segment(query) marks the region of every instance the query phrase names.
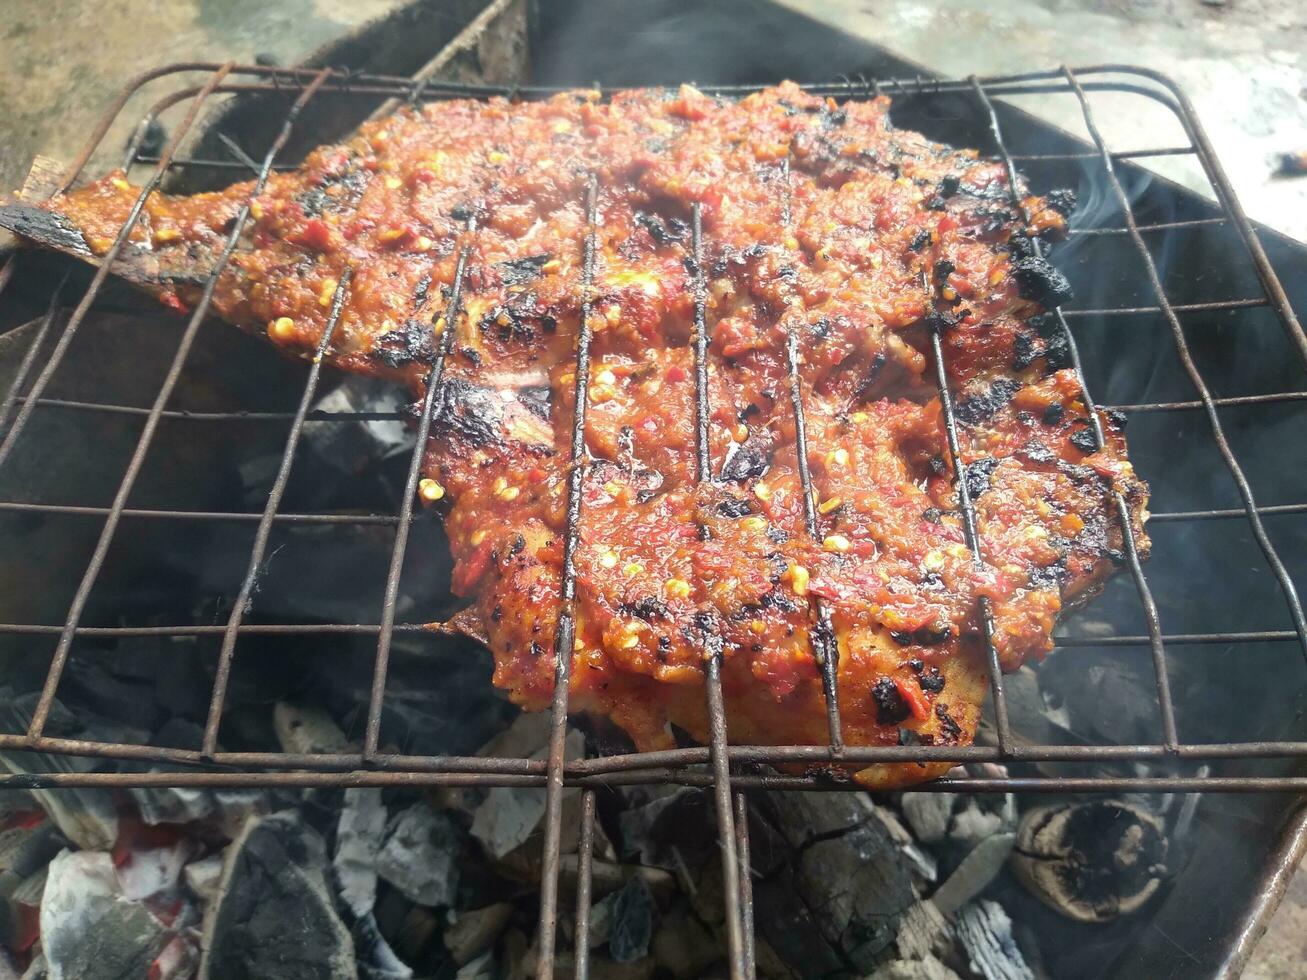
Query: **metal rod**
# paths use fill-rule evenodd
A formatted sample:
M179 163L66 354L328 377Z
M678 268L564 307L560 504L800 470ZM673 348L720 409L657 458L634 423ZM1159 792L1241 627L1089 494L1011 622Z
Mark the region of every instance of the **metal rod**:
M1062 72L1080 103L1086 127L1099 151L1106 172L1154 292L1170 327L1176 350L1185 370L1204 405L1214 440L1243 500L1250 526L1266 560L1277 580L1294 624L1303 654L1307 659L1307 618L1295 586L1262 523L1251 488L1227 440L1209 389L1190 353L1184 331L1177 314L1179 307L1170 303L1148 246L1137 228L1129 197L1115 172L1110 155L1096 125L1086 92L1072 71L1064 66ZM1299 327L1296 333L1290 328L1297 323L1289 310L1286 319L1287 299L1275 298L1290 338L1301 342L1300 352L1307 365L1307 341ZM1279 286L1272 272L1271 283ZM1271 305L1271 297L1263 300Z
M571 666L575 641L575 553L579 543L583 488L586 466L585 436L592 337L592 297L597 245L598 179L593 174L588 178L585 195L586 235L584 243L579 322L575 356L574 403L570 449L567 514L559 608L554 648L555 678L551 708L541 884L540 917L537 944L536 976L541 980L552 978L557 924L557 898L560 855L563 777Z
M576 902L574 955L576 980L587 980L589 973L589 937L592 894L592 861L596 802L594 789L585 789L582 795L582 805L579 846Z
M709 752L723 878L728 956L732 978L744 978L745 937L741 918L739 880L731 799L731 777L727 752L727 725L721 678L723 655L723 643L714 618L710 629L704 629L705 692L709 729ZM691 211L691 257L693 265L695 414L696 481L703 484L711 479L709 428L708 359L709 333L706 318L706 287L701 206L696 200Z
M984 563L974 509L966 479L966 466L960 450L954 402L948 381L939 330L931 330L931 341L936 380L944 416L946 439L955 475L954 482L963 518L964 535L974 563L979 567ZM1011 732L1002 677L1002 670L993 636L992 612L987 596L978 598L977 606L983 634L986 656L986 665L994 698L996 728L1000 750L1006 752L1011 743Z
M329 315L316 346L301 398L284 447L278 470L257 527L245 576L231 609L219 654L202 744L202 754L211 756L216 752L219 731L240 625L251 604L255 586L261 572L275 517L288 484L303 426L303 419L316 395L324 356L330 347L349 289L353 270L347 266L334 289Z
M1216 312L1242 309L1268 307L1272 304L1264 297L1247 298L1182 304L1169 304L1165 306L1147 306L1091 309L1066 309L1061 311L1066 318L1093 318L1113 316L1141 315L1165 313L1169 310L1174 313Z
M160 418L190 421L253 422L291 421L294 417L294 412L231 411L227 412L200 412L178 409L161 411ZM328 422L333 423L355 421L404 421L409 417L400 411L344 411L312 410L305 417L305 423ZM117 414L146 416L150 414L150 408L53 398L40 398L38 402L39 407ZM20 396L17 401L25 401L27 396Z
M820 538L813 483L809 464L806 420L799 363L799 340L794 317L784 314L785 320L787 368L792 412L795 423L795 452L803 499L803 510L806 534L814 542L820 545ZM829 606L823 598L814 594L809 599L817 621L810 631L810 641L822 675L824 701L827 718L828 739L833 749L838 750L843 744L838 688L838 670L839 652ZM788 227L791 217L790 161L787 155L782 166L782 196L783 224Z
M742 792L736 792L735 797L735 812L736 844L739 863L741 914L743 932L746 939L743 952L743 971L745 980L752 980L756 975L756 959L753 939L754 933L754 917L752 883L752 869L748 825L748 797Z
M21 361L11 384L0 406L0 433L4 433L13 409L20 397L20 391L28 376L46 339L57 312L60 296L70 273L66 271L53 291L47 310L41 319L32 340ZM10 270L15 266L12 259L6 266L6 270Z
M442 315L445 321L431 369L428 374L413 450L401 499L399 517L383 597L380 626L364 738L364 755L371 756L378 752L390 651L398 602L399 590L422 466L437 404L442 392L445 365L452 346L462 308L462 293L477 220L474 214L467 217L465 229L466 240L459 251L449 300L444 310L433 318L433 325Z
M1167 746L1173 751L1177 750L1179 739L1167 668L1159 612L1143 570L1128 503L1120 491L1114 488L1111 493L1121 531L1123 548L1148 629L1163 735ZM1081 394L1096 449L1102 449L1106 443L1098 410L1087 384L1077 342L1060 308L1056 306L1053 311L1063 335ZM972 80L974 91L988 117L991 134L1005 165L1010 201L1028 224L1029 218L1019 190L1019 176L1005 142L995 107L978 79L973 75ZM1043 248L1038 239L1031 239L1037 255L1043 256Z
M125 508L119 513L122 518L130 518L244 523L261 521L263 515L259 513ZM273 523L316 525L395 525L399 519L395 514L328 514L278 513L272 516ZM13 512L85 516L103 516L110 513L109 507L35 503L16 501L0 501L0 512Z

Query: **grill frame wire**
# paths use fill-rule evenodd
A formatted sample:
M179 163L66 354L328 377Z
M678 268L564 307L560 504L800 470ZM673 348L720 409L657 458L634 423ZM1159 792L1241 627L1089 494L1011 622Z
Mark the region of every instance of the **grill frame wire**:
M706 648L705 687L713 735L710 746L566 762L564 756L575 584L571 556L580 527L591 298L599 189L594 177L588 183L583 314L578 346L564 589L569 608L559 620L549 756L546 760L411 756L379 751L379 733L390 641L395 633L426 633L428 626L395 622L395 609L417 480L452 330L445 329L433 365L400 514L281 514L277 510L302 426L325 421L400 419L399 412L309 412L318 371L312 368L297 412L187 412L166 408L216 280L215 271L183 337L165 385L150 409L46 398L43 393L107 276L108 261L96 273L30 390L21 389L61 311L57 289L0 412L0 429L18 409L0 447L2 467L35 409L145 416L146 427L111 508L0 501L0 511L104 518L104 549L121 519L259 522L245 586L251 585L268 532L275 523L394 525L396 536L380 624L245 624L240 601L226 626L87 627L78 619L104 556L94 557L65 624L0 624L0 634L60 637L32 726L25 735L0 735L0 747L206 768L180 772L21 774L0 779L0 788L90 786L403 786L462 785L545 786L546 843L541 895L540 976L551 974L557 906L563 788L581 786L582 826L577 895L577 974L587 976L587 932L597 788L650 783L713 787L728 906L732 975L749 977L754 972L747 790L851 788L814 773L798 776L739 771L761 763L981 762L1079 762L1307 758L1307 742L1183 743L1178 736L1166 674L1165 643L1297 642L1307 655L1302 605L1261 523L1261 516L1303 513L1307 503L1259 507L1242 480L1243 507L1153 514L1156 522L1246 518L1281 585L1296 629L1169 635L1162 631L1121 499L1117 500L1132 577L1146 615L1148 634L1057 638L1058 646L1148 646L1152 652L1164 738L1161 743L1111 746L1012 744L1002 680L992 642L987 642L999 745L850 747L838 743L838 703L828 699L831 739L828 746L730 746L720 696L720 645ZM989 117L994 142L1011 178L1020 160L1098 160L1124 206L1126 227L1076 230L1073 235L1125 235L1151 268L1145 233L1226 223L1236 229L1263 284L1263 296L1173 305L1151 267L1158 306L1056 310L1083 390L1084 377L1068 320L1162 314L1171 326L1182 361L1187 358L1178 313L1271 308L1306 365L1307 339L1184 94L1161 75L1121 66L1097 67L934 83L916 79L806 86L815 93L854 98L884 91L902 94L971 93ZM222 635L227 665L240 635L376 634L377 652L363 751L322 755L217 750L222 693L216 682L204 744L199 751L49 737L43 728L71 643L78 637ZM131 162L155 167L114 247L116 252L166 171L188 166L248 170L246 162L193 160L175 154L206 98L226 92L300 93L257 177L261 184L273 170L301 106L320 89L342 94L444 98L462 95L541 95L547 90L448 85L332 71L189 63L150 71L133 82L102 120L63 183L71 187L117 114L141 85L171 73L206 71L208 81L155 102L130 145ZM262 514L133 509L126 506L133 480L161 418L199 422L291 422L279 479ZM1219 218L1138 225L1112 164L1120 159L1196 155L1218 196ZM1305 776L953 777L920 788L925 791L1188 792L1307 791ZM991 97L1071 91L1078 96L1095 151L1071 154L1012 154L1005 145ZM1130 91L1156 100L1175 112L1191 141L1189 146L1112 153L1093 124L1088 92ZM1215 399L1195 367L1190 372L1199 400L1112 406L1130 412L1204 411L1237 481L1239 464L1223 438L1218 407L1305 401L1307 390ZM696 209L693 246L696 268L696 425L699 477L707 480L706 355L701 223ZM139 156L140 137L149 119L187 97L193 100L183 124L158 156ZM939 335L932 342L954 473L965 473ZM460 313L461 287L476 221L469 219L446 314L451 327ZM1170 94L1132 83L1085 81L1080 76L1127 71L1164 86ZM958 482L969 547L977 556L981 546L964 480ZM791 395L799 433L804 429L801 377L791 352ZM13 257L0 272L0 291L13 278L20 259ZM743 95L755 86L709 88L722 95ZM332 303L337 316L348 282L342 279ZM1091 409L1091 427L1101 445L1101 425ZM254 83L225 83L232 75L261 79ZM982 600L982 623L992 629Z

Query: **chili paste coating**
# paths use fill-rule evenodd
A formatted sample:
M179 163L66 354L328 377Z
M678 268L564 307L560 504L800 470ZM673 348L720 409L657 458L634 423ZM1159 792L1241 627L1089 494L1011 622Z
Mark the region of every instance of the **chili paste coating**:
M1113 495L1123 493L1142 554L1147 487L1133 473L1117 420L1103 413L1098 445L1060 333L1041 305L1066 299L1067 281L1030 246L1064 231L1066 195L1012 197L1004 165L891 126L887 98L836 105L787 83L732 102L691 89L564 93L542 102L441 101L366 124L348 142L315 150L296 172L272 175L212 299L215 312L301 357L315 349L344 270L354 276L327 359L346 369L398 380L419 396L444 331L455 330L425 464L424 498L445 510L457 592L470 599L496 663L493 681L529 711L549 707L560 597L588 180L599 182L581 539L575 555L577 624L571 675L571 706L612 718L642 750L673 746L673 726L706 740L703 655L708 632L721 635L729 738L739 744L825 744L827 733L821 679L813 648L816 599L828 606L838 648L838 693L848 745L969 744L987 687L980 599L993 611L993 642L1004 670L1046 654L1058 615L1102 586L1123 546ZM150 198L131 245L166 270L202 270L212 262L251 188L245 183L213 195ZM701 208L709 345L710 483L695 482L692 206ZM49 204L81 230L92 251L105 252L139 191L115 174ZM975 509L980 555L968 550L930 350L938 332L955 403L964 480ZM818 534L806 530L788 370L791 353L799 367ZM945 772L949 763L871 765L855 775L869 786L904 786ZM155 288L174 307L196 303L197 289L173 274ZM446 318L460 249L469 254L458 317Z

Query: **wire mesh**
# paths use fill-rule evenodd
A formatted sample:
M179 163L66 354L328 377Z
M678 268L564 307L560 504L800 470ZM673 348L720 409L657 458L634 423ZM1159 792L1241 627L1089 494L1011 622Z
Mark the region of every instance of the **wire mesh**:
M110 506L0 500L0 511L102 520L99 539L63 623L0 623L0 633L57 640L30 729L25 734L0 734L0 748L183 765L182 771L147 773L85 772L11 775L0 779L0 787L125 786L400 786L479 785L544 787L546 794L545 846L541 883L540 976L551 976L558 906L563 787L582 786L576 921L577 976L585 977L596 788L655 783L712 788L722 864L732 975L754 975L747 790L851 788L822 773L823 766L884 762L1103 763L1304 758L1307 742L1278 740L1196 743L1181 739L1168 672L1168 646L1265 642L1297 645L1307 656L1307 623L1291 576L1266 530L1262 517L1307 513L1307 501L1259 506L1224 429L1220 409L1303 402L1307 391L1291 390L1220 397L1213 394L1189 349L1180 315L1270 309L1294 352L1307 366L1307 337L1183 94L1161 75L1114 66L951 81L859 80L806 88L836 98L860 98L876 93L967 96L993 136L991 150L1006 168L1012 204L1020 211L1017 163L1074 159L1099 166L1124 216L1124 226L1073 229L1072 236L1120 239L1145 271L1155 304L1054 310L1083 394L1095 443L1104 441L1098 410L1134 413L1205 412L1212 440L1238 488L1242 506L1159 511L1152 522L1246 521L1277 584L1293 628L1166 633L1138 553L1124 498L1114 500L1127 567L1145 620L1146 632L1057 638L1058 646L1146 646L1152 658L1161 741L1120 745L1024 744L1014 740L988 601L980 598L997 745L843 745L835 678L837 652L821 599L813 600L813 645L822 668L829 727L827 745L732 746L721 696L721 639L704 629L704 675L711 739L707 746L569 760L564 757L571 655L575 634L575 552L583 521L582 502L590 348L590 298L604 190L593 175L587 183L580 328L577 344L564 560L547 759L404 755L381 750L381 722L394 636L428 631L426 624L398 622L397 603L423 457L458 316L477 219L466 221L450 296L438 314L448 323L432 359L399 514L282 513L279 509L303 428L318 423L402 420L403 413L312 411L321 359L350 285L348 274L337 284L329 322L295 411L187 411L168 407L222 267L235 249L250 206L247 199L150 408L51 397L47 392L79 327L101 293L112 260L166 172L187 168L247 172L249 161L183 157L177 152L207 99L219 93L294 93L280 133L257 168L254 195L272 172L292 166L277 160L304 105L318 93L427 99L499 95L528 98L549 94L543 89L465 86L332 71L189 63L152 71L134 81L102 121L63 182L70 187L130 97L144 84L171 74L209 72L206 82L171 93L150 108L129 148L129 164L152 166L151 174L103 264L69 316L63 317L64 282L54 290L17 377L0 403L0 468L5 465L36 411L143 417L145 425ZM217 739L233 660L241 637L348 634L377 638L364 741L358 753L223 752ZM202 747L194 750L55 737L45 727L73 641L80 637L216 636L222 643ZM256 524L255 539L237 598L225 625L111 626L83 624L82 613L122 520ZM274 524L394 527L394 540L377 623L256 623L244 615ZM259 514L127 506L156 429L164 418L190 425L289 425L277 477ZM1163 318L1197 399L1094 406L1071 324L1146 315ZM1262 295L1179 303L1170 300L1146 236L1219 225L1235 229L1263 287ZM1206 776L1181 775L950 776L922 788L926 791L1185 792L1307 791L1307 776L1259 775ZM1217 195L1219 217L1139 223L1115 167L1118 161L1188 155L1199 161ZM1073 94L1081 108L1093 146L1083 153L1014 154L1007 145L993 99L1004 95ZM1091 92L1128 92L1160 102L1177 116L1190 144L1113 153L1094 123ZM712 479L708 450L708 343L703 224L696 207L690 251L694 312L696 476ZM956 413L939 334L930 342L967 545L978 561L983 546L966 482ZM816 535L800 364L793 333L786 351L807 531ZM142 135L158 113L188 98L191 104L167 146L157 154L141 153ZM54 331L59 338L35 379L28 383L42 345ZM768 764L809 767L802 776L759 770ZM0 290L16 276L17 258L0 270ZM726 98L751 92L749 85L709 90Z

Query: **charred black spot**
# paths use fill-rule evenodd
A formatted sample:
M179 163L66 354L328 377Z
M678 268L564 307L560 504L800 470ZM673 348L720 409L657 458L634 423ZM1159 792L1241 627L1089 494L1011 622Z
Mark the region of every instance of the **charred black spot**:
M876 681L871 690L871 695L876 707L877 724L887 725L899 723L909 717L911 710L894 681L885 675Z
M1091 427L1086 426L1075 431L1070 437L1070 441L1077 449L1086 454L1091 454L1096 452L1098 448L1096 437Z
M1077 203L1077 197L1074 190L1067 188L1051 190L1046 197L1046 201L1049 207L1066 217L1074 210Z
M866 373L859 383L855 398L860 402L870 400L882 373L888 361L888 355L883 351L878 351L868 366Z
M769 540L779 544L786 543L789 539L788 533L778 526L773 525L768 527L765 533Z
M1070 366L1072 362L1069 341L1064 333L1059 332L1046 340L1044 355L1047 367L1051 372Z
M927 229L923 229L916 234L909 244L909 249L914 252L920 252L932 242L932 235L931 231Z
M839 128L847 122L847 112L843 110L823 110L819 115L819 120L822 127L828 130Z
M1028 575L1031 587L1043 589L1060 587L1067 574L1065 559L1061 558L1049 565L1033 568Z
M1044 445L1037 440L1032 439L1021 448L1020 454L1030 461L1040 464L1050 464L1055 462L1057 457Z
M933 667L928 671L924 672L920 677L919 682L922 689L927 692L936 693L942 692L945 686L945 679L937 667Z
M948 740L954 741L963 733L961 728L948 712L948 705L944 703L935 703L935 715L940 719L942 732Z
M947 199L957 194L961 184L961 180L959 176L953 175L946 175L940 181L937 192L940 197Z
M438 427L478 445L500 440L502 431L502 401L494 389L477 386L457 378L449 378L442 383L433 417Z
M647 622L657 619L666 619L669 613L666 604L653 596L641 598L633 602L623 603L618 606L618 611L625 615L637 617Z
M428 325L414 318L409 318L397 329L378 336L374 346L374 353L383 363L392 368L398 368L405 364L417 361L428 363L433 360L435 353L431 332Z
M1012 264L1014 276L1021 296L1035 301L1046 307L1052 308L1070 300L1073 296L1073 292L1065 276L1043 257L1034 256L1015 259Z
M478 323L479 329L484 332L496 334L500 340L520 339L529 340L535 338L537 325L543 328L538 307L538 297L533 291L511 294L504 303L496 305L485 313Z
M964 321L970 318L972 311L967 308L956 312L946 311L933 311L924 318L925 325L932 331L942 333L957 326Z
M942 285L956 269L955 264L949 260L941 259L934 265L933 274L934 280L937 285Z
M927 465L934 475L942 475L947 472L947 465L942 455L934 455L929 458Z
M809 325L809 332L815 336L819 340L824 340L829 336L832 326L831 320L827 317L821 317L816 321Z
M480 352L471 346L461 348L460 353L468 362L475 366L479 366L482 360Z
M1014 233L1008 241L1008 249L1013 258L1022 259L1040 258L1040 254L1037 244L1029 237L1020 233Z
M964 465L966 490L973 501L977 499L990 489L991 478L994 471L1003 460L995 457L987 457Z
M1043 422L1047 425L1056 425L1061 422L1065 414L1064 406L1061 403L1055 402L1048 405L1043 412Z
M1032 364L1039 355L1039 349L1034 336L1022 332L1014 338L1012 366L1014 370L1022 370Z
M965 424L975 425L990 418L1010 402L1017 392L1023 387L1022 383L1010 378L998 378L982 393L968 398L956 406L955 416Z
M535 385L522 388L517 391L517 399L533 414L545 421L549 421L552 392L548 385Z
M942 511L938 508L931 507L922 512L922 519L932 524L939 525L942 523Z
M690 231L686 222L678 218L672 217L666 219L637 210L634 215L634 220L640 227L644 228L659 245L666 245L684 241Z
M769 443L751 438L736 447L723 464L720 476L721 481L741 481L758 478L767 473L771 467L772 449Z
M415 288L413 300L415 309L421 308L426 302L432 279L431 273L425 273L418 281Z
M717 514L729 518L741 518L752 513L751 503L746 499L729 496L716 503L714 508Z
M547 253L498 263L497 267L500 271L501 277L505 285L517 285L531 280L540 276L542 267L550 260L551 256Z
M918 658L912 658L907 662L907 666L915 673L920 674L924 668L924 662Z
M522 552L526 545L526 541L523 535L517 534L512 543L510 550L510 555L516 555Z
M1107 409L1104 412L1114 429L1119 432L1125 430L1128 420L1128 416L1124 413L1115 409Z

